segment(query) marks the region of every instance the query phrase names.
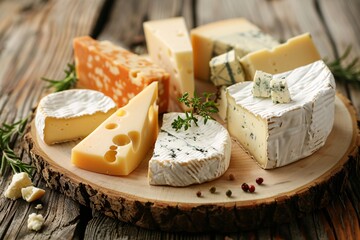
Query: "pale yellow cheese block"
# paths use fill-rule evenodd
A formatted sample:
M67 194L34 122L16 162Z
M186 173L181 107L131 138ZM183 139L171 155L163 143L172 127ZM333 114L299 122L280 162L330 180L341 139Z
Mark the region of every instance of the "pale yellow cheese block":
M204 25L195 28L190 31L194 57L194 69L195 79L206 80L206 81L210 79L210 73L209 62L213 56L214 40L220 37L235 33L244 32L254 30L259 30L259 28L243 18L236 18L234 19L229 19L211 23Z
M158 132L158 106L156 103L158 96L158 82L153 82L137 95L125 106L119 109L90 134L72 149L71 160L74 165L80 168L94 172L112 175L127 175L135 169L145 157L150 148L154 145Z
M171 75L170 82L170 94L175 100L186 92L192 97L195 89L193 65L193 54L191 42L185 22L183 17L174 18L150 21L144 23L144 32L145 34L147 47L152 61L162 67Z
M321 57L311 37L310 33L307 33L294 37L290 39L285 43L277 46L272 49L264 49L253 52L241 58L240 61L246 74L246 80L253 80L256 70L260 70L268 73L275 74L284 72L289 71L294 69L314 62L321 59Z

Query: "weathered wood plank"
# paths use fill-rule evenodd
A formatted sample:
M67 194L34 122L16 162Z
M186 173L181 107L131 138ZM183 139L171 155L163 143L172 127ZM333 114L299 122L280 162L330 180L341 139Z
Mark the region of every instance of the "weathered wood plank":
M360 46L359 42L360 36L360 2L356 0L343 1L329 0L318 0L319 8L323 15L326 25L329 30L334 45L335 51L336 56L341 56L345 51L347 47L352 46L351 52L348 58L344 61L345 65L350 63L353 59L360 56ZM359 114L360 106L360 96L359 87L354 85L349 85L350 97ZM360 61L357 66L360 71Z
M5 121L9 123L28 116L36 105L44 91L44 84L40 79L43 75L52 78L60 78L63 74L62 70L68 61L72 61L72 38L78 35L90 33L103 2L98 0L85 1L12 1L0 1L0 10L5 8L10 11L1 11L0 18L0 65L0 106L1 122ZM79 204L61 194L48 189L42 200L45 207L41 210L34 210L35 203L28 203L22 200L12 201L3 197L3 192L11 181L12 174L9 169L1 178L0 187L0 239L25 239L42 238L57 239L61 238L70 239L75 237L80 217ZM45 225L39 233L33 232L27 229L27 221L28 215L33 212L38 212L43 214L45 218ZM46 189L45 184L40 180L39 175L35 175L34 180L35 185ZM27 156L20 147L17 152L26 160Z
M148 1L144 0L130 1L119 0L121 1L115 1L112 7L108 21L103 30L98 37L99 40L109 40L116 44L141 54L146 51L145 46L146 45L143 30L143 23L144 21L168 18L179 16L184 16L187 25L189 29L193 26L191 5L191 1L187 0L178 0L172 1L162 0Z

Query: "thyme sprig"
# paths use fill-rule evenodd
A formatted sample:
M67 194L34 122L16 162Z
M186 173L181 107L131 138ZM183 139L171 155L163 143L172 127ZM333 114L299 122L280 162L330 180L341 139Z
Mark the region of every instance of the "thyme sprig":
M355 83L360 84L360 70L358 64L358 62L359 58L357 57L353 59L350 63L345 66L344 65L343 61L348 58L351 51L351 46L348 46L343 55L331 62L327 62L327 64L334 76L336 80L343 81L351 83Z
M61 92L59 91L67 90L72 88L76 85L77 81L76 71L75 68L75 64L72 64L68 63L67 66L69 68L64 70L65 74L66 74L64 79L56 80L43 77L42 80L43 80L49 83L48 84L47 88L53 88L54 90L54 92Z
M179 117L172 122L172 127L176 130L180 130L183 126L185 131L191 126L192 122L198 127L198 120L196 115L201 115L204 119L204 124L206 124L208 120L213 120L211 114L216 113L219 111L217 106L213 99L214 94L210 93L203 93L203 97L198 97L195 93L193 98L189 98L189 95L186 91L178 100L190 109L190 111L185 111L185 118ZM204 102L203 100L204 97Z
M0 129L0 146L1 154L0 171L0 175L3 175L5 170L7 166L11 167L14 173L25 172L32 176L32 174L34 167L28 164L23 162L15 153L13 147L11 144L12 140L18 136L23 134L27 123L27 117L14 123L10 124L3 123L3 125Z

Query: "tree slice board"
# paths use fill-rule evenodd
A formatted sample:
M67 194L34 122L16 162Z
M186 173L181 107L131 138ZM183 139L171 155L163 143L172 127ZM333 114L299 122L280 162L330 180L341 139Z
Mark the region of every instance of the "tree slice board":
M80 169L72 165L70 159L72 147L78 142L73 142L49 146L40 139L32 122L30 129L25 138L25 142L34 164L50 188L58 190L82 204L102 212L107 215L146 228L170 231L186 231L190 232L213 231L234 231L266 226L288 221L292 218L325 206L330 201L332 196L340 192L351 168L359 165L357 158L358 138L358 131L355 111L348 100L344 97L338 94L335 101L335 120L333 129L324 147L309 157L283 167L271 170L263 170L256 163L234 139L230 166L226 173L217 180L199 185L179 188L164 186L149 186L147 177L148 164L152 151L137 169L128 176L122 177L99 174ZM253 193L242 192L241 186L244 182L255 185L257 190ZM262 177L264 181L263 185L258 185L254 182L257 177ZM209 188L216 186L216 193L210 193ZM232 191L231 198L225 194L228 190ZM235 180L229 180L230 173L234 176ZM196 195L197 191L202 193L201 198ZM207 90L205 85L202 90Z

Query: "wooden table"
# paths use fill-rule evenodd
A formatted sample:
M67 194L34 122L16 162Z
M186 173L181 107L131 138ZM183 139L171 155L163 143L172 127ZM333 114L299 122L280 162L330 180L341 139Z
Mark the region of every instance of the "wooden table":
M218 1L214 0L158 0L154 1L138 0L131 1L121 0L62 0L55 1L27 0L0 0L0 122L12 123L29 115L46 92L45 85L40 77L57 78L63 77L63 70L67 63L72 61L72 38L81 35L90 35L98 39L106 39L130 49L140 54L146 51L142 27L142 21L184 15L189 29L209 22L232 17L245 17L281 41L304 32L310 32L322 56L330 60L338 58L350 44L352 48L349 58L344 63L349 63L353 58L360 55L360 0L340 0L255 0L251 1L241 0ZM9 168L0 179L0 239L193 239L273 239L360 239L360 199L359 160L358 166L349 176L349 181L342 187L343 191L325 208L307 214L300 218L290 219L288 223L253 230L234 233L205 233L197 234L171 233L147 230L109 218L98 212L94 212L63 195L46 187L39 174L35 175L34 184L47 190L46 195L41 199L45 207L40 211L45 216L45 225L40 232L32 232L26 228L27 216L34 211L34 205L21 200L13 201L3 198L3 192L10 182L12 174ZM360 85L337 82L337 90L350 99L357 110L360 110ZM24 161L30 161L21 144L20 138L15 143L17 152Z

